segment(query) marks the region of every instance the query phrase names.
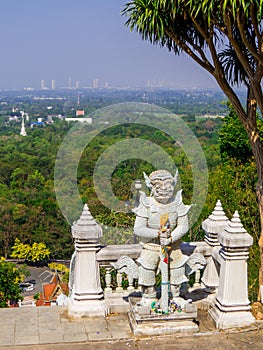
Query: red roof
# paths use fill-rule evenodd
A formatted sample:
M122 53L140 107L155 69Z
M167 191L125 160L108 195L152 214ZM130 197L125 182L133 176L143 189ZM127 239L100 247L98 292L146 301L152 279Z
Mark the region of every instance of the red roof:
M68 288L68 284L64 282L60 281L58 274L54 273L50 283L43 284L43 293L40 298L41 302L39 299L39 304L44 305L50 305L51 302L55 302L57 298L61 293L66 294L68 294L69 289Z

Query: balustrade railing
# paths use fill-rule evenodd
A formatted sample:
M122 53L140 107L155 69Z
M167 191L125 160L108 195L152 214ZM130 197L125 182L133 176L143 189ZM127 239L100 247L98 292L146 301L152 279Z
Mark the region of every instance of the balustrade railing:
M215 323L217 327L222 329L234 327L239 327L253 323L254 319L250 311L247 288L247 260L249 256L249 248L253 242L252 238L243 227L237 212L234 213L233 217L230 222L225 215L220 201L218 201L214 210L207 220L203 222L202 227L205 232L205 242L183 242L180 247L183 254L189 256L179 273L186 274L186 276L193 276L190 280L194 283L189 289L185 282L181 284L181 291L184 290L186 296L196 289L202 289L195 294L201 293L205 299L209 293L213 293L211 298L207 298L210 307L209 316ZM100 283L103 287L105 296L126 292L127 294L137 289L135 283L138 276L138 267L135 261L139 258L143 247L139 244L99 246L98 240L102 231L90 220L91 216L86 206L84 208L82 215L73 231L73 236L75 240L75 256L73 255L71 263L71 275L70 282L71 314L81 316L95 314L105 315L108 311L104 303L100 301L102 294ZM99 284L98 269L99 265L105 272L103 279ZM87 220L87 237L83 239L83 225ZM85 300L86 295L94 294L94 299ZM176 287L176 275L172 286ZM111 298L114 302L122 298ZM87 309L79 307L80 303ZM95 311L94 307L95 301L97 302ZM202 277L200 269L204 271ZM95 270L94 276L90 274Z
M115 263L121 256L125 255L130 257L135 260L139 258L142 248L140 244L130 244L128 245L111 245L103 247L100 250L97 254L97 260L104 271L102 284L105 296L115 293L126 293L128 294L135 291L140 291L140 287L138 287L138 281L128 274L121 272L110 264ZM190 255L194 253L199 253L203 254L205 258L211 258L212 248L205 242L183 242L181 245L181 249L184 255ZM195 276L190 279L194 281L192 286L188 286L190 291L195 291L193 290L204 288L201 282L201 270L197 269L193 274Z

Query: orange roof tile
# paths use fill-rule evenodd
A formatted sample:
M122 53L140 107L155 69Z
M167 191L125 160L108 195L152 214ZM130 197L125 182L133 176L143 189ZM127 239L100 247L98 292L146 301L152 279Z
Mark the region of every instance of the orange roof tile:
M49 301L52 296L53 293L57 285L58 284L52 283L48 284L44 284L43 287L44 300L47 301Z

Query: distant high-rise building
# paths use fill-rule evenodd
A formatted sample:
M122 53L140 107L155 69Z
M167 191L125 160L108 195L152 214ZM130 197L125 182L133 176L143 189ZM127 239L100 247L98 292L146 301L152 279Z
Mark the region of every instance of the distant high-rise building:
M79 87L79 81L76 81L75 86L77 90Z
M41 85L41 89L46 89L45 82L45 80L41 80L40 85Z
M51 89L54 90L56 89L56 81L53 79L51 82Z
M93 80L93 88L98 88L99 86L99 79L97 78Z
M71 89L72 87L72 81L71 77L69 77L68 84L68 88Z

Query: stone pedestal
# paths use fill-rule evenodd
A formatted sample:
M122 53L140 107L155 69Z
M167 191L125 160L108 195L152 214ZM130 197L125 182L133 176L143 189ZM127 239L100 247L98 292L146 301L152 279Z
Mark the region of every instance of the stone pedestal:
M218 292L210 310L209 315L219 329L223 329L248 326L255 321L250 311L250 303L248 299L247 284L247 260L249 256L248 249L253 244L253 239L246 231L242 225L237 212L235 212L234 216L229 224L222 233L217 234L219 241L222 247L219 253L222 259L221 263Z
M107 315L107 307L104 301L104 297L100 282L99 266L96 258L96 254L99 249L99 241L98 241L102 234L101 228L93 219L88 209L87 205L85 204L81 217L72 227L72 232L75 242L75 254L74 271L70 271L74 276L73 284L69 304L69 315L74 317L91 316L103 316Z
M132 330L135 336L169 335L179 333L194 333L199 331L199 328L195 320L197 317L197 309L195 305L190 305L192 306L185 310L179 313L177 312L170 314L152 314L149 306L139 306L137 305L141 298L129 297L130 310L128 313L128 317L130 324Z

